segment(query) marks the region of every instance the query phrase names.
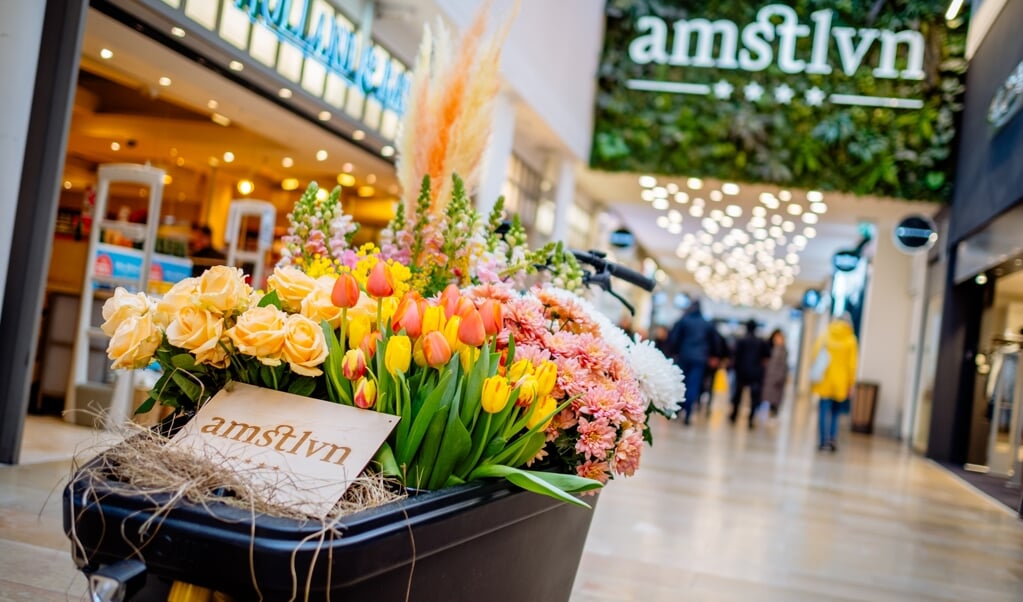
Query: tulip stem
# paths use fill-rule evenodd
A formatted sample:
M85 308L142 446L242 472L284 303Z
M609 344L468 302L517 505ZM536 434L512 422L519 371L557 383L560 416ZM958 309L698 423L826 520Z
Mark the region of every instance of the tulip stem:
M486 417L483 427L483 435L476 446L476 449L472 451L471 461L465 464L466 468L463 473L458 475L462 479L473 470L479 462L483 452L488 443L490 426L493 414L485 411Z

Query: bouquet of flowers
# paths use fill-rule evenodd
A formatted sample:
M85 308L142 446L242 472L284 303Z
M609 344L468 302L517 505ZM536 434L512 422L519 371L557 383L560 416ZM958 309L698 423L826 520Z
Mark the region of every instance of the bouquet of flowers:
M376 456L376 467L411 488L435 489L487 477L505 478L524 488L581 504L572 494L597 488L615 475L632 475L638 467L651 413L673 416L683 392L682 373L650 343L632 340L581 297L583 271L560 243L529 249L524 229L514 218L507 229L501 200L486 220L473 209L468 191L475 178L497 82L496 69L501 33L481 49L482 18L466 34L459 54L449 57L446 42L433 49L426 34L411 93L411 106L399 142L399 175L407 195L379 243L354 247L350 240L357 226L342 208L339 188L321 200L313 183L290 214L282 260L268 280L266 292L251 289L239 269L222 266L177 283L160 299L119 289L103 308L103 330L112 337L108 350L114 368L139 368L156 361L164 372L139 412L161 403L183 412L195 410L230 382L241 382L397 415L402 419Z

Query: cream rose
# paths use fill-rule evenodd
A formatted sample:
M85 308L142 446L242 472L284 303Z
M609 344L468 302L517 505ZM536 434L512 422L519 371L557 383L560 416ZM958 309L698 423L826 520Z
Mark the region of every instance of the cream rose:
M156 304L156 322L162 327L166 328L174 318L183 308L197 303L198 278L190 277L177 282L168 290Z
M226 359L226 355L220 344L224 331L223 319L209 311L193 306L186 306L179 311L169 325L166 331L168 341L171 345L185 349L193 353L199 363L208 363L221 367Z
M244 311L248 305L251 289L245 282L245 276L241 269L227 266L215 266L208 269L199 279L197 285L197 298L201 307L220 314L229 314Z
M287 315L276 307L270 306L250 308L239 316L234 326L228 330L227 334L239 352L258 358L261 363L271 366L279 366L285 338L284 326Z
M100 327L107 336L112 336L123 322L128 318L133 316L137 317L147 313L152 309L151 301L145 293L132 294L122 287L118 287L115 291L114 295L105 302L102 309L102 315L105 321Z
M333 280L329 277L322 277L316 281L316 286L301 302L300 313L318 324L325 319L336 330L340 325L342 309L334 305L332 301Z
M291 314L285 322L285 333L283 351L283 356L295 373L302 375L316 377L323 372L317 367L326 360L328 353L326 341L321 327L314 321L300 314Z
M317 286L316 281L299 269L291 266L276 268L273 274L268 277L267 281L268 289L276 292L283 306L287 309L298 310L301 306L302 302Z
M134 369L144 367L150 363L155 352L162 340L162 334L154 322L152 313L146 313L141 315L129 315L124 319L113 333L107 349L108 356L112 360L112 369Z

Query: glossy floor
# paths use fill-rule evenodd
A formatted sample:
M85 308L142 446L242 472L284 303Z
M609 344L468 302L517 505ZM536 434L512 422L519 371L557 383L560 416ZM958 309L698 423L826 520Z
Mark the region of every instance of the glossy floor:
M838 454L817 452L813 409L805 402L795 404L777 423L762 425L750 433L743 424L732 428L721 410L689 427L659 421L655 426L655 446L644 454L642 470L633 478L614 481L601 495L571 602L622 601L765 601L940 600L944 601L1023 600L1023 523L1007 509L976 492L943 469L885 438L842 435ZM61 532L59 491L69 470L71 449L98 443L92 431L45 419L31 420L23 461L45 461L0 469L0 600L84 600L84 580L71 565L68 541Z

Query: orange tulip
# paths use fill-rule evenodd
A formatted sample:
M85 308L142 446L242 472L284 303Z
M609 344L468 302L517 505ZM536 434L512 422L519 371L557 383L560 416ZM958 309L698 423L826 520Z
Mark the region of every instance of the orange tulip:
M493 336L499 333L503 327L503 318L502 305L496 299L487 299L480 306L479 311L483 320L484 330L488 336Z
M391 296L394 292L394 285L393 276L389 266L383 261L378 261L371 270L366 285L366 292L373 298L378 299Z
M444 308L446 318L449 318L456 313L456 306L458 301L461 297L461 293L457 286L452 283L447 286L442 292L440 296L440 305Z
M365 375L367 369L366 356L362 349L349 349L344 355L342 361L342 371L344 376L351 381L356 381Z
M357 407L364 409L368 409L373 407L376 401L377 395L377 390L376 383L371 379L367 378L363 378L357 385L354 397L354 402Z
M461 320L458 329L458 339L463 343L470 346L477 347L483 344L486 336L482 315L474 308L461 315Z
M407 335L414 338L419 337L422 330L422 318L419 300L414 293L409 293L402 298L393 315L392 320L392 328L395 333L400 332L403 328Z
M452 350L446 339L442 333L438 331L433 331L425 334L422 340L423 354L427 365L434 368L440 368L447 364L450 360L452 355Z
M460 297L455 304L454 311L454 315L458 315L464 318L466 314L472 311L476 311L476 307L472 300L466 297Z
M361 293L358 282L352 274L347 272L340 275L334 285L331 297L333 304L338 307L345 308L349 308L353 307L358 303Z
M378 331L375 331L364 336L358 347L363 351L363 352L368 361L373 359L377 350L377 344L383 337L382 333Z

